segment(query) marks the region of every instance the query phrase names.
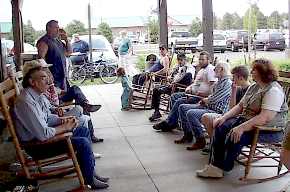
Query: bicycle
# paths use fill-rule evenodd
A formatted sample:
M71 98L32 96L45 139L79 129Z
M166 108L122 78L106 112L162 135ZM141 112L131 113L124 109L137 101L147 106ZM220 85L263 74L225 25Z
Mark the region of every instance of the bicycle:
M94 62L87 62L86 57L87 53L83 53L79 54L80 53L76 54L73 54L73 56L79 56L83 58L82 60L83 60L81 64L79 65L75 65L77 64L70 63L68 67L68 77L69 81L73 84L83 84L87 79L91 79L92 82L94 78L95 77L100 77L101 81L107 84L111 84L116 82L118 78L116 74L116 72L117 66L108 64L104 59L103 61L103 52L100 56L100 59Z

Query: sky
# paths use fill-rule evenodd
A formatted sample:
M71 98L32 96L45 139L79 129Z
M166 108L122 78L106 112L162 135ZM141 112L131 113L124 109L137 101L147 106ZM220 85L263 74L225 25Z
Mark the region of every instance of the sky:
M45 25L48 20L55 19L59 21L60 26L64 26L74 19L79 20L86 24L87 24L87 6L90 1L93 18L110 17L144 16L149 16L152 9L157 8L157 0L24 0L22 12L24 23L31 19L34 28L38 30L44 29ZM227 12L231 13L236 12L240 15L243 16L249 6L249 2L257 2L260 9L265 15L270 15L270 13L276 10L280 12L288 12L288 0L276 0L274 4L272 0L213 0L213 8L215 13L218 17L222 17ZM191 15L201 17L202 7L202 0L167 0L168 14L172 16L177 15ZM0 21L11 21L11 7L10 0L0 0ZM93 26L98 25L93 23L92 20Z

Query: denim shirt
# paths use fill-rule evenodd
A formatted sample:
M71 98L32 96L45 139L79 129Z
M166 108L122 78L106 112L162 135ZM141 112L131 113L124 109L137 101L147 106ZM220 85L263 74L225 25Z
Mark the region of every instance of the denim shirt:
M56 134L56 130L52 127L60 124L60 118L56 115L50 113L46 104L44 100L45 96L36 92L36 91L31 88L24 88L16 101L14 109L14 114L16 129L18 135L21 141L29 141L35 139L42 141L46 140L52 137Z

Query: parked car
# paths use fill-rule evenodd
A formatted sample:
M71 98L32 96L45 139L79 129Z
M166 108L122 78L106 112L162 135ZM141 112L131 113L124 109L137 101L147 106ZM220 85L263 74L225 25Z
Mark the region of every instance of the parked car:
M118 61L117 57L114 52L111 45L107 39L102 35L92 35L92 58L93 62L95 62L99 60L101 55L103 54L103 59L111 65L119 66L118 65ZM82 35L81 34L80 39L86 41L88 44L89 42L89 35Z
M257 33L254 38L253 45L255 49L262 49L265 51L273 49L277 49L281 51L284 51L286 47L285 38L284 38L282 33L278 32L267 32L263 33Z
M175 49L184 48L190 49L192 50L196 50L198 42L196 38L193 37L190 33L191 32L183 31L172 31L174 32L170 32L168 36L168 43L169 47L174 47Z
M220 33L213 33L213 47L214 51L218 51L222 53L224 53L225 52L227 48L226 47L226 39L225 35L224 35ZM202 49L203 51L203 35L202 33L197 37L198 41L198 44L197 49L201 51Z
M227 48L234 52L235 51L239 51L239 49L245 48L247 52L248 48L248 32L244 30L238 30L234 31L230 31L226 34L228 34L227 42L226 40Z

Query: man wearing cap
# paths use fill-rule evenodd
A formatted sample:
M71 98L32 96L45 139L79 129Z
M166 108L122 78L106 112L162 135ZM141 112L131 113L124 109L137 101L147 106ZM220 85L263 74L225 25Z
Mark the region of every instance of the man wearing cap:
M44 141L62 133L69 132L73 133L72 139L73 146L76 151L79 164L86 184L91 186L92 189L101 189L109 187L107 183L109 178L102 177L96 174L94 169L95 165L95 162L91 146L90 134L87 128L78 126L78 121L75 117L61 118L54 114L49 113L46 109L43 94L48 90L48 78L47 74L40 63L36 64L34 63L38 61L32 61L25 64L23 68L23 89L16 101L14 110L16 127L17 133L22 143L23 142L27 142L35 140ZM60 142L59 146L43 146L46 150L33 150L26 149L26 151L31 157L42 155L49 157L62 153L65 150Z
M61 92L60 99L62 102L69 102L73 100L83 108L84 114L90 115L90 112L94 112L98 111L101 107L101 105L95 105L89 104L85 96L79 87L75 86L70 86L67 80L66 65L66 56L70 55L72 51L71 50L71 46L67 39L67 35L63 29L60 34L59 29L58 21L52 20L46 23L46 34L38 40L37 44L38 54L40 58L45 59L46 63L53 64L49 68L53 76L54 81L54 85L58 88L62 90ZM98 138L94 136L94 130L90 128L93 143L102 141L103 140ZM64 41L65 43L61 42Z

